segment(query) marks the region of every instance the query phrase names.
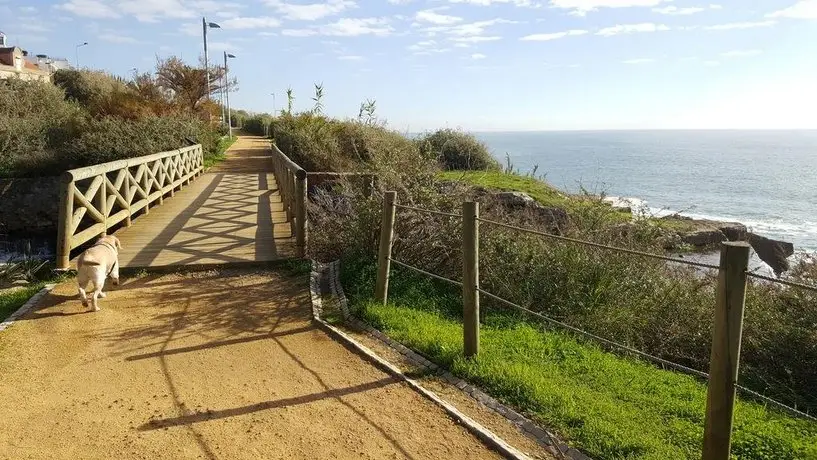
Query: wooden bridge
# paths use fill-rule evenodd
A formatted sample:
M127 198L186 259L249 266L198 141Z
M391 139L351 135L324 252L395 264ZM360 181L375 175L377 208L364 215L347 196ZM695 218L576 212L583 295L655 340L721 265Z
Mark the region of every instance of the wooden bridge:
M304 255L306 243L305 203L306 173L270 144L268 139L242 135L230 149L225 161L205 172L202 149L199 145L137 158L96 165L66 172L61 197L58 243L58 268L66 269L74 265L70 255L76 256L83 245L106 233L114 233L121 241L120 263L123 268L134 268L264 262Z

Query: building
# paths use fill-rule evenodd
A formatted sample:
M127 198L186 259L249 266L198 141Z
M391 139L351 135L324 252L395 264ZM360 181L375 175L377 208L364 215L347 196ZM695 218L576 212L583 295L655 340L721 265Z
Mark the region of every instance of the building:
M13 78L19 78L25 80L29 80L50 81L52 73L63 68L71 68L67 60L61 59L50 58L46 55L38 55L34 57L30 57L28 52L16 46L8 46L6 35L0 31L0 79Z

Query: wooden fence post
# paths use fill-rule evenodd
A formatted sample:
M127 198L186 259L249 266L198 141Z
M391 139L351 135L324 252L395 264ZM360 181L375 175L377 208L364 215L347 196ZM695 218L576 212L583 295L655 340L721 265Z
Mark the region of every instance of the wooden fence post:
M65 270L69 269L70 259L71 244L73 229L73 213L74 191L75 186L70 174L66 174L63 178L60 194L60 202L58 222L57 251L57 261L56 265L58 270Z
M387 191L384 196L382 215L378 257L378 270L376 284L375 296L376 300L385 305L388 297L388 284L390 268L391 251L392 247L396 209L394 205L396 202L397 192L393 191Z
M479 266L479 202L465 202L462 207L463 215L463 314L464 336L464 352L466 357L473 357L478 355L479 351Z
M296 232L296 244L297 256L301 258L305 257L306 253L307 237L307 174L303 169L297 171L296 175L295 206Z
M108 182L107 173L103 172L101 176L102 178L102 182L96 196L97 199L95 205L97 209L103 218L102 222L103 226L102 232L98 236L103 236L107 235L108 226L107 222L108 214L108 201L107 196Z
M747 278L746 271L748 267L750 245L744 242L724 242L721 251L711 353L704 435L703 460L728 460L730 456L731 438L741 344Z

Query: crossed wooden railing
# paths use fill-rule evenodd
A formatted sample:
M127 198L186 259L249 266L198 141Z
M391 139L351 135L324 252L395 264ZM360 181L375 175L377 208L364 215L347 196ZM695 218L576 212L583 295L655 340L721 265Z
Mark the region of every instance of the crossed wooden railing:
M121 160L70 170L64 173L60 200L57 247L57 268L62 270L69 269L70 251L93 238L105 235L110 228L124 220L126 226L130 226L133 215L142 209L144 214L149 214L150 205L156 201L162 205L165 195L174 196L176 190L188 184L203 171L203 153L201 144L188 147L125 160Z

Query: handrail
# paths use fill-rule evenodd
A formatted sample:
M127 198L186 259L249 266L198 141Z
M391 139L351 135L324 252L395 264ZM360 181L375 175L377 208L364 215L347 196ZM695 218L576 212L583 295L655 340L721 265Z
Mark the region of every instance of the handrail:
M296 240L296 255L303 258L306 254L307 236L307 212L306 208L307 198L307 172L279 149L272 141L271 144L273 170L287 217L293 226L293 230Z
M158 201L162 205L165 195L174 196L176 190L188 185L193 179L202 173L204 165L202 145L198 144L188 147L127 159L114 161L70 170L63 173L61 186L57 244L57 270L69 269L70 251L95 237L107 234L107 230L125 220L125 226L130 226L134 214L139 211L148 214L152 203Z

